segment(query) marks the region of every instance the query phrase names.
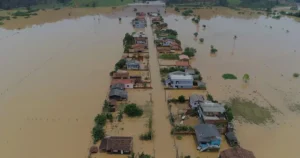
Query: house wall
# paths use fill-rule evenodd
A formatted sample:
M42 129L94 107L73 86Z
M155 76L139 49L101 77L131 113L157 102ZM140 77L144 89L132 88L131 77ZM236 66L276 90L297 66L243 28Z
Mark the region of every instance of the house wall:
M133 88L133 86L134 88L133 83L127 83L129 84L125 84L125 88Z

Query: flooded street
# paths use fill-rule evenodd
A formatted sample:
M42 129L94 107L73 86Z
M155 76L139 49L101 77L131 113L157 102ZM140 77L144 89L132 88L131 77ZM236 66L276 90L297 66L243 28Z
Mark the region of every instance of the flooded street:
M101 111L110 83L109 72L114 69L114 64L121 58L123 49L122 40L125 33L134 31L130 23L134 14L131 7L111 15L111 9L73 9L70 18L67 14L72 10L68 8L57 11L48 11L32 18L11 20L0 28L0 94L0 123L1 127L0 138L0 157L21 158L78 158L87 157L89 148L92 143L91 132L94 116ZM196 59L192 62L192 66L199 69L210 93L218 100L225 101L234 96L238 96L257 101L259 105L267 107L271 105L277 108L281 113L274 113L276 122L265 125L257 125L240 122L236 122L236 131L241 144L245 148L253 151L258 158L280 158L286 156L296 158L296 147L300 145L296 140L298 136L300 116L296 111L290 111L289 106L300 103L300 79L293 78L293 73L300 72L300 47L299 42L300 24L293 19L284 17L279 20L271 19L258 15L244 16L233 14L221 10L215 11L208 10L200 13L201 17L199 26L192 23L191 19L169 13L163 18L169 27L178 31L178 38L182 43L182 47L193 47L197 49ZM154 151L156 157L175 157L174 141L170 134L170 128L167 105L165 101L165 93L161 84L156 51L153 43L149 42L153 105ZM222 78L223 73L231 73L237 76L238 80L227 81ZM246 86L242 81L242 77L245 72L249 74L251 79ZM145 31L150 41L154 41L151 30L148 26ZM209 52L211 44L219 51L212 57ZM193 35L194 31L199 33L196 40ZM200 45L199 38L204 38L204 43ZM118 17L122 17L122 23L118 22ZM207 25L206 29L202 29L202 25ZM237 34L237 40L232 38ZM143 8L145 13L148 8Z

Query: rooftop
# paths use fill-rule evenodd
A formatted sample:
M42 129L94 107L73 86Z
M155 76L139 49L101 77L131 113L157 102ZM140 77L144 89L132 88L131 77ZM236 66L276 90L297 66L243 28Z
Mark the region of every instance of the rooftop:
M225 109L223 105L216 103L211 102L209 101L205 101L205 102L200 104L200 106L203 112L217 112L224 113L225 111Z
M111 85L111 89L117 89L124 90L125 89L125 85L122 83L118 83L120 82L116 83L112 83Z
M221 136L217 129L215 125L211 124L200 124L194 127L195 128L195 132L198 143L201 142L209 142L216 139L220 139Z
M123 98L127 98L128 96L127 92L123 90L115 89L111 89L109 93L109 96L118 96Z
M141 32L135 32L133 35L133 37L146 37L146 34L144 32L140 31Z
M187 55L181 54L183 55L179 55L179 59L182 60L189 60L189 57Z
M220 154L220 158L255 158L255 157L252 151L247 150L240 147L234 147L236 148L232 148L222 151Z
M176 75L172 74L169 76L171 80L193 80L193 76L189 75Z
M102 150L108 150L113 151L111 150L116 150L131 151L132 149L133 142L133 138L132 137L116 136L107 136L109 137L105 137L101 142L99 149Z
M201 95L195 94L193 94L189 97L190 101L194 102L199 101L203 102L204 101L204 97Z
M111 85L122 84L127 84L134 83L134 80L132 79L114 79L111 81Z
M187 61L176 61L176 66L189 66L189 62Z
M128 77L129 76L129 72L125 71L116 71L118 72L114 72L112 76L113 77Z
M128 60L127 59L126 64L140 64L139 61L135 60Z

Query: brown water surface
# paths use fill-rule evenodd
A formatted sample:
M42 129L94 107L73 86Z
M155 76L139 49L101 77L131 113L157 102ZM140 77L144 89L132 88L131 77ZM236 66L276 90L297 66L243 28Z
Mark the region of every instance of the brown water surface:
M1 126L0 139L0 157L23 158L41 157L46 158L78 158L87 157L88 149L92 143L90 135L94 116L101 111L101 106L107 94L109 82L109 72L114 69L114 64L122 55L122 39L125 33L133 31L130 22L133 15L132 8L126 8L122 11L111 13L111 9L72 9L73 15L69 16L70 8L57 11L48 11L30 19L19 19L8 21L0 30L0 94L0 122ZM300 101L300 80L292 77L293 72L299 72L300 64L299 23L292 19L284 17L279 20L268 19L264 16L237 15L233 13L223 15L221 9L216 12L208 11L201 13L200 25L192 24L191 19L169 13L164 18L171 28L177 30L183 47L190 46L197 48L196 60L191 64L200 70L211 94L218 100L226 100L230 97L239 96L250 99L256 98L262 106L276 106L283 114L275 114L276 120L275 124L261 125L255 125L244 123L237 123L237 134L242 146L253 151L257 157L272 158L290 157L294 158L298 157L296 147L300 145L296 139L298 135L300 116L288 109L289 105ZM153 92L153 126L155 130L154 149L156 157L175 157L174 139L170 136L170 126L167 119L168 113L164 97L165 93L160 82L157 58L152 42L149 47L150 55L150 64ZM239 77L237 81L226 81L221 78L223 73L232 73ZM248 73L251 79L248 85L244 84L241 79L244 73ZM209 52L211 44L219 50L213 58ZM193 32L199 31L198 38L204 38L204 43L200 44L198 40L194 40ZM149 37L149 41L154 41L149 27L145 30ZM180 151L189 151L192 146L182 145ZM151 8L144 7L139 10L151 11ZM118 21L117 17L122 17L122 23ZM206 29L201 28L203 24L207 25ZM260 95L252 93L257 90ZM235 34L238 38L233 40ZM287 28L290 32L286 33Z

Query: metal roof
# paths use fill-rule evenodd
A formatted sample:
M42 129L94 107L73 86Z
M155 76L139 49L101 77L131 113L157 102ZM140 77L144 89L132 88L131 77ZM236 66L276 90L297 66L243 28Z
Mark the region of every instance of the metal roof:
M171 80L193 80L193 76L189 75L174 75L172 74L169 76Z
M221 112L221 113L225 112L225 110L224 106L220 104L207 101L205 102L200 104L200 106L203 112Z
M197 140L198 143L203 142L209 142L216 139L222 139L220 138L221 136L215 125L211 124L200 124L194 127L195 128L195 132Z

